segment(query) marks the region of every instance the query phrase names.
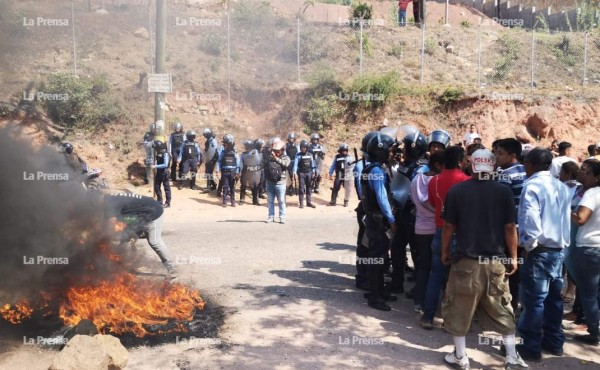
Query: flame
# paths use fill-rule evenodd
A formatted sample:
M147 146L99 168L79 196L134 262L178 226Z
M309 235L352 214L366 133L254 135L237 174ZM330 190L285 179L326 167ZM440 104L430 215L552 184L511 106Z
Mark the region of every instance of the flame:
M158 333L146 330L152 325L166 325L171 322L175 324L171 329L160 333L174 331L186 331L185 327L180 322L192 321L195 311L203 309L204 303L198 292L178 283L170 284L164 281L142 280L129 273L122 273L114 281L104 281L94 286L81 286L69 288L66 294L66 300L60 307L59 315L66 325L76 325L83 319L87 319L93 322L100 332L107 334L117 334L132 333L139 337Z
M21 301L13 306L6 304L0 307L0 313L4 319L14 324L19 324L25 319L29 318L33 312L33 308L29 304L27 301Z
M120 232L124 231L127 225L125 222L116 221L114 227L114 231L116 232Z

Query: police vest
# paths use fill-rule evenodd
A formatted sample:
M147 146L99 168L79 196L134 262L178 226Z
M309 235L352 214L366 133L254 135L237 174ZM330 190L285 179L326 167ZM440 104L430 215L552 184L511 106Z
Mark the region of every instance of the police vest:
M186 160L192 158L197 158L199 153L198 154L198 149L195 142L191 142L187 141L185 144L183 151L182 160Z
M317 144L316 146L311 146L310 151L313 155L314 160L315 159L320 158L322 159L324 154L322 149L321 145Z
M363 170L360 179L360 184L362 192L361 200L363 209L367 215L373 216L374 215L382 215L383 213L377 201L376 195L374 191L369 185L369 180L374 181L378 179L373 179L370 175L372 171L376 166L383 169L380 163L372 162ZM388 199L391 199L389 179L386 175L385 180L385 188L388 195Z
M167 168L168 167L169 163L164 163L168 161L166 161L166 153L156 154L156 159L157 165L162 165L167 164ZM157 169L157 171L163 171L166 169L162 168L164 169Z
M235 168L237 167L236 158L236 152L233 150L229 151L227 151L223 152L223 156L221 166L223 168L228 168L226 167Z
M184 141L184 133L177 133L177 132L171 134L172 147L170 148L174 151L175 150L179 150Z
M286 144L286 154L291 158L295 158L295 157L298 153L298 148L295 144L291 144L290 143Z
M302 173L306 173L312 171L311 161L312 163L312 157L311 155L307 153L308 154L298 154L298 160L299 158L298 165L298 171Z
M338 172L344 172L346 168L346 163L347 157L340 154L337 154L335 158L335 171Z

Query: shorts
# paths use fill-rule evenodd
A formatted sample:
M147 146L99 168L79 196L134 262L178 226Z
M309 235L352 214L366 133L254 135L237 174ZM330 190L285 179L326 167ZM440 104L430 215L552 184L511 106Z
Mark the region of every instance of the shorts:
M470 328L473 316L477 312L479 325L485 330L494 331L502 335L508 335L515 334L515 318L511 303L511 297L504 265L498 261L491 260L486 263L476 259L462 258L456 263L451 265L446 291L442 304L442 312L444 320L444 329L453 336L466 336Z

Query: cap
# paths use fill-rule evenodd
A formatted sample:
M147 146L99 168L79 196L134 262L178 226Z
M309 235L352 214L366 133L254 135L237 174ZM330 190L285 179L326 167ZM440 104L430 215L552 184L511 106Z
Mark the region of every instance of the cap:
M491 151L483 149L479 149L474 152L471 156L471 161L472 169L474 173L490 173L494 172L496 160L494 155Z
M558 149L559 151L563 151L567 149L572 147L572 144L568 142L564 142L564 141L558 144Z

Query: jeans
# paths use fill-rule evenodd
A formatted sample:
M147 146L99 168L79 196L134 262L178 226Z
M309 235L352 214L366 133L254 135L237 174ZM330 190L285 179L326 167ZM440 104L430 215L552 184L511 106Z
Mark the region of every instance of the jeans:
M449 271L449 266L444 265L441 260L441 250L442 242L441 238L442 232L442 228L437 228L431 244L432 255L431 253L431 270L427 284L423 309L424 313L423 318L425 320L433 320L440 300L440 295L442 290L446 283ZM454 250L456 247L456 239L454 235L451 240L450 251Z
M523 308L518 325L518 330L523 340L523 348L534 355L540 354L542 345L546 348L553 350L562 350L565 338L561 325L563 314L563 301L561 297L561 291L563 284L562 272L563 250L543 250L536 251L535 249L527 255L521 268L520 301Z
M274 217L275 213L274 206L275 197L277 198L279 210L279 218L285 218L286 204L286 183L278 184L271 181L266 181L266 187L268 203L268 218Z
M399 10L398 17L399 22L399 26L403 27L406 26L406 10Z
M432 254L431 246L434 234L425 235L415 234L414 239L415 243L411 247L411 251L413 248L418 249L417 258L414 262L415 265L416 281L414 292L414 301L415 305L423 306L431 268Z
M574 271L574 275L577 286L577 295L580 299L586 318L587 331L593 336L599 337L599 326L600 314L599 310L600 304L600 248L594 247L573 247L570 252L574 263L577 267Z

